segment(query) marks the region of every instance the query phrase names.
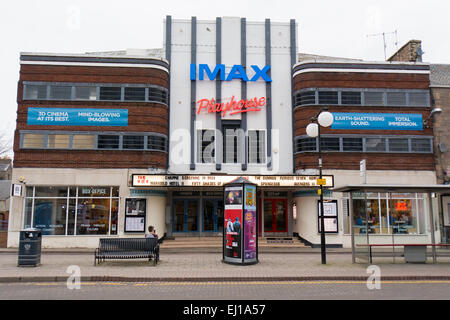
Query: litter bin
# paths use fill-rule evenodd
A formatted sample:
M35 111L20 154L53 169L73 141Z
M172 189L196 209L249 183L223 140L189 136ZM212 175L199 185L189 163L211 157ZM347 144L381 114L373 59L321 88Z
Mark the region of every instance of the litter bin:
M41 256L41 249L42 235L41 230L37 229L27 229L20 231L19 247L18 256L18 266L36 266L40 264Z

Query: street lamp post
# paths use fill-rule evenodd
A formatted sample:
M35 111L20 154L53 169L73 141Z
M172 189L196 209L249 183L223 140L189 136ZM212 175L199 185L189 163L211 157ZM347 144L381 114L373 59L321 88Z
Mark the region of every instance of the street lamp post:
M322 170L322 164L321 143L320 126L327 127L332 126L333 120L333 115L325 109L322 109L316 117L311 118L312 123L311 123L306 127L306 131L307 135L314 138L318 136L318 152L319 158L318 162L319 168L319 177L320 181L319 186L320 205L321 245L321 258L322 264L326 264L326 243L325 238L324 215L323 197Z

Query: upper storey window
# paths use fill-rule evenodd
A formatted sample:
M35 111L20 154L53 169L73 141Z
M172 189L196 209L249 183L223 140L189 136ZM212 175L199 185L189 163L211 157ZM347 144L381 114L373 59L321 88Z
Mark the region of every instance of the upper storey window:
M133 84L101 84L79 83L58 83L32 82L24 81L23 100L55 100L78 101L117 101L122 102L126 101L147 102L153 102L168 105L168 90L163 87L155 85Z

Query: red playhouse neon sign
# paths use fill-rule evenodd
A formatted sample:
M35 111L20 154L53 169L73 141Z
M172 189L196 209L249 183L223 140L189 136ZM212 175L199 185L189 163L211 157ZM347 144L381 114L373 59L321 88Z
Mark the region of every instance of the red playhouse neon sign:
M263 109L259 108L266 104L266 97L256 97L252 99L242 100L236 101L234 96L232 96L231 100L228 102L217 103L214 98L210 99L202 99L197 101L198 106L197 113L198 115L202 110L206 110L209 113L217 113L222 112L222 116L225 116L229 111L229 115L254 111L260 111Z

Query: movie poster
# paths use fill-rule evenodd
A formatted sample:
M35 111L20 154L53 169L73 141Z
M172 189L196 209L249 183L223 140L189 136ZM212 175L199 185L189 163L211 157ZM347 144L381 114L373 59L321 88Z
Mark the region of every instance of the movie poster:
M234 186L225 188L225 209L224 216L225 220L224 223L226 239L225 240L225 249L224 256L230 260L236 259L236 261L242 261L242 255L241 234L242 230L241 226L242 222L242 209L243 193L242 187L238 186Z
M245 230L244 235L244 260L247 261L256 260L257 231L256 214L256 186L246 185L245 187L244 218L244 226Z

